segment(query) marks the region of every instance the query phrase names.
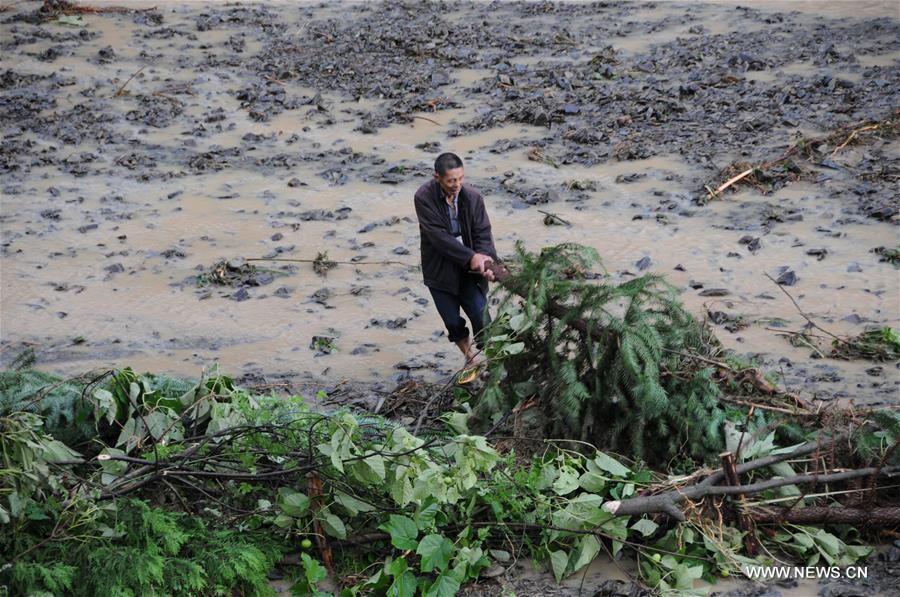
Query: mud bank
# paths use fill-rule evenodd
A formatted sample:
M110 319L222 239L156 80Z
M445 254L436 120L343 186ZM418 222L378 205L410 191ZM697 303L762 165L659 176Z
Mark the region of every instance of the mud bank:
M891 3L809 5L771 2L749 7L728 3L259 4L247 5L166 4L162 9L81 15L75 20L24 1L0 13L2 293L0 365L32 350L38 366L60 373L117 365L190 376L212 361L262 384L315 381L335 387L346 379L392 385L408 376L438 379L456 369L458 356L442 330L418 271L418 231L410 199L439 151L456 151L466 160L468 181L486 193L500 254L570 241L594 245L615 280L650 271L665 274L697 317L710 317L725 345L783 375L786 386L809 397L879 403L897 399L897 365L810 359L810 348L792 346L778 331L802 329L806 321L767 275L782 279L807 314L836 334L857 334L869 326L899 325L898 271L872 250L897 247L898 142L895 134L852 145L764 188L744 187L703 205L704 187L731 163L760 163L775 157L800 136L815 137L863 121L891 118L900 88L900 15ZM238 258L299 259L305 262L254 261L265 270L246 282L222 287L207 283L213 264ZM309 262L324 251L338 266L319 275ZM541 210L561 215L571 226L547 226ZM132 10L152 7L154 3L117 2Z

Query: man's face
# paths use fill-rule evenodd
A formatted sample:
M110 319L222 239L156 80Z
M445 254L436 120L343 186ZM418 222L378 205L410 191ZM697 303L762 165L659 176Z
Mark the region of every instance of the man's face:
M455 196L460 190L463 184L464 176L464 168L462 167L448 170L443 176L436 172L435 171L434 176L443 190L445 194Z

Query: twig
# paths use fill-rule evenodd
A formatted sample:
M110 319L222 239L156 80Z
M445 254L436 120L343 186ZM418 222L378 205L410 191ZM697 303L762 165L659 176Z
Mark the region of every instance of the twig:
M880 125L878 124L873 124L868 126L862 127L858 129L853 130L847 139L839 146L832 152L831 157L834 157L839 151L845 147L856 137L858 133L863 132L869 130L877 130Z
M331 263L351 265L403 265L409 267L413 267L413 265L408 263L397 261L388 260L382 261L366 261L362 260L358 261L337 261L329 260ZM266 261L285 262L308 263L314 263L319 260L311 259L270 258L246 258L245 261Z
M541 210L536 210L540 213L544 214L544 215L557 220L561 222L566 225L571 226L571 223L558 215L554 213Z
M443 126L442 124L432 119L423 116L411 115L406 115L409 117L415 119L419 119L427 121L439 126Z
M125 88L131 81L133 79L147 67L144 65L130 76L120 88L116 92L113 97L117 97L121 96L124 92Z
M816 413L810 412L805 412L799 409L793 410L786 408L767 405L725 397L724 396L719 399L731 403L775 412L779 412L796 416L816 416Z
M836 340L847 345L847 341L826 330L814 322L801 308L797 302L789 292L773 278L767 273L763 274L784 293L788 297L795 307L800 315L812 326Z
M752 167L730 179L721 185L714 191L709 191L708 199L713 199L727 189L752 173L757 169Z

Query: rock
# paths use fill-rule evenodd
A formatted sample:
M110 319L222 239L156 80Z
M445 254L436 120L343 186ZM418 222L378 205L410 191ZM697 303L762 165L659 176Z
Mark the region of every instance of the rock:
M727 322L731 319L729 315L722 311L707 311L710 321L717 325L720 325Z
M726 289L722 288L712 288L703 290L699 294L699 296L708 297L717 297L726 296L730 295L730 291Z
M449 84L450 80L449 74L445 71L437 71L433 73L432 72L430 80L433 87L441 86Z
M799 278L792 270L786 270L776 279L776 283L783 286L791 286L795 285Z
M832 583L827 585L818 592L819 597L865 597L872 592L871 588L861 586L857 586L840 583Z
M241 288L237 291L228 297L238 302L241 302L252 297L246 288Z
M807 255L816 257L818 261L822 260L827 256L828 252L826 248L813 248L806 251Z
M854 263L849 264L846 270L849 273L858 273L863 271L863 269L859 264L854 262Z
M645 270L650 266L652 262L649 256L645 256L637 261L635 265L639 271Z

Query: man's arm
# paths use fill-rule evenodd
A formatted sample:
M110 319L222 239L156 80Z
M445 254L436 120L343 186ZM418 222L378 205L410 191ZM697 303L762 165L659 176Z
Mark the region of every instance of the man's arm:
M414 204L421 231L435 248L439 252L446 258L463 267L468 267L475 252L461 243L447 231L443 224L443 219L441 215L426 199L416 196Z

